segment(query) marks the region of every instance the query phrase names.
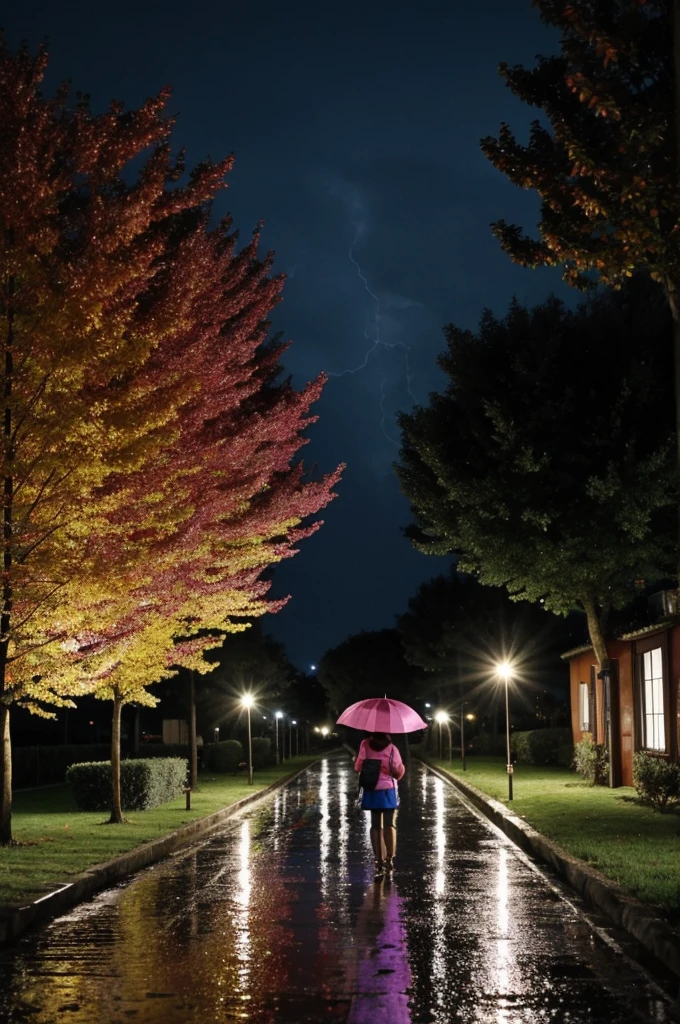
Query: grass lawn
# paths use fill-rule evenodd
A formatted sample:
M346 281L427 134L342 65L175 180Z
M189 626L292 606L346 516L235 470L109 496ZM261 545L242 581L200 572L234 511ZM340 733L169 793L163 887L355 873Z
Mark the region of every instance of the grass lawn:
M590 786L571 770L538 766L515 765L513 810L541 833L570 853L595 867L630 893L660 909L677 924L680 920L680 815L673 813L662 814L634 802L635 790L629 786L613 789ZM460 759L455 759L451 765L446 761L433 761L508 806L505 758L467 757L467 771L463 773Z
M191 794L191 811L186 811L184 795L160 807L145 811L127 812L128 824L109 825L103 812L79 812L67 784L20 792L14 795L13 818L13 836L19 845L0 848L0 903L15 903L38 898L68 881L71 876L142 844L159 838L183 826L232 804L241 798L311 763L315 758L300 756L288 760L281 766L255 771L253 787L248 785L246 776L221 775L202 773L199 778L200 790Z

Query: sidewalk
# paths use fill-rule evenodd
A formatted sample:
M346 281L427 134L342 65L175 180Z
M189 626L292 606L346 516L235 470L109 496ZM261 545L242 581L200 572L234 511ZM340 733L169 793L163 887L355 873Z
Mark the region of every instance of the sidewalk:
M590 904L606 915L613 923L626 931L680 980L680 934L654 912L653 908L629 895L620 887L595 869L565 851L539 833L525 821L502 804L442 767L434 764L425 757L413 755L415 760L420 760L436 774L454 786L476 808L528 854L552 868L559 878L566 882Z

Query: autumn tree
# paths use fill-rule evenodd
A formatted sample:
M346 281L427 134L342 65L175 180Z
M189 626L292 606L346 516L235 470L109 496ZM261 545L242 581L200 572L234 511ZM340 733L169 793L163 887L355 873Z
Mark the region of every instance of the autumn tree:
M621 293L608 293L572 312L555 299L529 310L514 302L503 320L486 311L476 332L446 327L447 349L438 361L450 380L445 392L433 394L429 405L400 416L403 442L397 473L417 521L410 533L417 548L429 554L457 553L461 570L476 575L482 584L504 587L514 599L534 602L562 616L577 607L584 611L598 664L607 664L606 624L609 610L632 599L636 579L651 582L667 576L672 563L673 533L668 517L678 492L672 449L672 417L664 416L670 384L669 316L646 284L636 282Z
M488 159L519 187L537 191L542 201L537 239L525 235L522 228L499 219L492 229L511 258L527 267L562 266L567 282L583 290L599 282L617 287L636 270L644 270L662 286L672 313L676 379L675 398L678 456L680 460L680 118L680 0L534 0L542 19L561 33L560 54L539 58L534 68L501 64L500 71L511 91L524 102L539 109L543 117L532 122L528 145L522 145L506 123L497 137L485 137L481 146Z
M280 294L283 281L270 275L271 258L257 259L257 236L239 252L229 222L210 228L210 204L231 163L203 163L187 177L169 147L172 122L164 113L167 91L132 112L117 103L98 116L81 100L71 107L65 87L49 100L39 92L47 55L0 51L0 110L4 141L0 156L1 315L4 323L3 398L3 570L0 615L0 722L3 740L0 842L11 842L11 786L10 707L18 702L42 714L85 688L109 686L114 700L140 699L143 684L161 676L170 662L201 663L206 629L229 628L233 616L260 614L267 608L262 568L294 552L296 542L315 526L301 522L328 501L330 480L308 482L296 456L321 380L299 393L275 382L281 345L266 342L267 315ZM149 153L135 178L128 164Z

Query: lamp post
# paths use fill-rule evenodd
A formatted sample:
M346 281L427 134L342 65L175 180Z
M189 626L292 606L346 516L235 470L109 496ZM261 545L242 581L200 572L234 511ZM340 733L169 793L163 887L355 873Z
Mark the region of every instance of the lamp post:
M278 727L279 721L282 717L282 712L278 711L275 714L275 762L278 767L280 762L279 753L279 748Z
M474 713L463 714L463 708L467 703L465 701L461 708L460 721L461 745L462 767L464 772L466 769L466 756L465 749L464 726L465 719L470 722L474 721L475 717Z
M299 753L299 733L298 724L296 720L291 720L291 726L295 726L296 748L296 757ZM292 733L291 735L291 758L292 756Z
M442 726L446 726L448 741L448 759L450 764L452 760L452 748L451 733L449 723L449 717L447 713L443 711L438 711L435 716L435 720L439 726L440 753L440 757L443 758L442 739L441 732Z
M507 763L508 785L508 800L513 801L513 766L511 761L509 703L508 686L509 682L513 677L513 667L509 662L505 661L496 666L496 673L500 678L504 680L505 694L506 726L506 743Z
M253 782L252 746L251 709L254 703L254 699L251 694L242 695L241 702L242 706L246 708L247 713L248 731L248 784L252 786Z

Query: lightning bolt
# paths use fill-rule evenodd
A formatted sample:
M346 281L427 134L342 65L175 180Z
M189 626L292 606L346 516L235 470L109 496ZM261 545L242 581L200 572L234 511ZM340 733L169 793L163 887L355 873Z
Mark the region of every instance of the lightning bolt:
M410 348L402 341L393 342L385 341L382 336L382 323L383 319L380 299L372 289L355 254L356 248L364 232L364 223L360 216L363 211L361 204L354 200L352 212L352 223L354 234L348 252L348 257L374 307L371 330L371 318L368 316L364 336L369 345L362 362L355 367L338 372L327 371L328 377L339 378L349 375L353 375L367 368L369 361L374 354L379 360L380 386L380 429L387 440L396 447L400 447L400 442L390 435L386 426L387 412L385 407L387 376L380 364L380 357L384 350L402 349L403 354L407 393L416 405L416 398L412 390L412 376L409 358Z

